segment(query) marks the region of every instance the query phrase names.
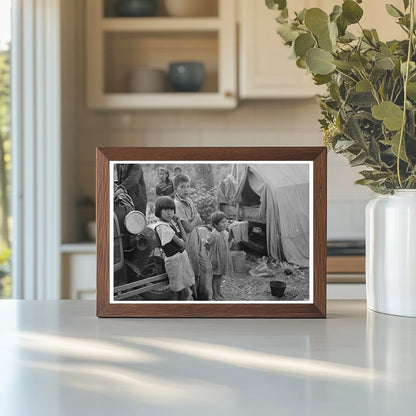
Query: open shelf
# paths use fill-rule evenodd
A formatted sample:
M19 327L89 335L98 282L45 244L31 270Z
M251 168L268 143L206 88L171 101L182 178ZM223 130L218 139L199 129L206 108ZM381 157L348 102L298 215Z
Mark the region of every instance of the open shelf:
M101 25L102 30L107 32L114 31L137 31L139 32L154 31L164 32L169 31L196 31L218 30L220 27L220 20L217 18L182 18L163 17L159 18L113 18L103 19Z
M219 17L219 0L203 0L203 4L198 6L194 4L194 11L198 11L194 17L185 17L185 19L193 19L197 17ZM157 11L155 17L142 17L139 19L145 19L149 18L153 19L161 17L165 17L170 19L174 19L176 17L169 15L169 3L167 6L165 2L169 2L173 0L156 0L157 4ZM102 13L102 18L107 19L117 17L115 11L115 5L118 0L100 0L103 6ZM134 17L124 17L118 17L121 19L127 20L134 19ZM202 0L191 0L194 2ZM176 8L177 11L178 4Z
M207 93L218 93L218 41L216 32L191 33L185 32L142 33L130 32L113 32L105 34L104 46L105 62L105 79L104 94L118 94L135 93L128 90L128 80L130 71L140 68L147 68L163 70L167 81L169 65L173 62L184 61L194 61L203 62L205 69L205 80L200 92L179 94L175 99L187 98L183 95ZM174 89L166 81L165 90L155 94L174 93Z
M235 108L237 104L236 43L236 30L235 3L228 0L212 0L218 10L215 16L189 17L169 17L161 8L160 15L153 17L114 17L112 1L90 0L86 3L87 11L87 105L92 109L164 109L171 108L208 109ZM155 69L164 71L166 79L170 62L193 61L204 64L205 76L203 85L198 92L177 93L167 81L165 86L158 88L134 89L129 87L129 76L132 71L143 69ZM136 92L151 90L151 93Z

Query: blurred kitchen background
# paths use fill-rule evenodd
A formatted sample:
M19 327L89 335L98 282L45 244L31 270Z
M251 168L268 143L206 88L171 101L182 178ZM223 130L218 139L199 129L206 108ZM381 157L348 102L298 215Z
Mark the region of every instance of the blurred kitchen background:
M57 288L62 298L93 299L95 290L95 247L90 223L94 220L95 182L95 147L115 146L322 146L322 137L319 125L320 111L315 95L323 91L314 86L310 78L289 59L290 48L285 47L276 32L275 12L269 11L262 0L157 0L153 16L129 17L129 2L145 8L154 7L151 0L73 0L59 2L60 12L60 117L60 220L61 226L58 259L63 274ZM343 157L328 153L328 241L334 243L330 253L334 255L329 263L328 294L330 298L364 298L364 228L365 205L374 195L367 188L353 184L360 169L351 168ZM169 80L169 64L191 60L202 63L205 71L203 84L198 92L183 92ZM381 36L396 31L384 8L374 8L378 0L365 0L362 5L367 12L363 25L377 28ZM289 9L316 6L328 11L339 2L332 0L288 1ZM347 258L342 254L354 254Z

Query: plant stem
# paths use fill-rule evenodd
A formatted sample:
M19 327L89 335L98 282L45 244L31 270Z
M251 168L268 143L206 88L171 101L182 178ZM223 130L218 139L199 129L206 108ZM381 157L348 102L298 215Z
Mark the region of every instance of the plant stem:
M404 93L403 110L402 123L401 127L397 158L397 172L399 184L400 188L403 188L400 171L400 159L403 143L406 124L407 97L407 85L409 77L409 71L412 52L413 47L414 25L414 0L410 0L410 25L408 47L408 51L406 63L406 70L404 78Z
M359 82L354 78L338 69L339 68L335 68L335 71L339 73L347 78L349 78L351 80L355 83Z

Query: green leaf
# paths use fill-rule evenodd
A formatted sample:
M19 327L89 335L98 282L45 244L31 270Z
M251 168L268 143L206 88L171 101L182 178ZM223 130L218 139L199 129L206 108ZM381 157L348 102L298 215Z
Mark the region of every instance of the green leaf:
M394 6L390 4L386 4L385 7L388 13L392 16L397 18L402 17L405 15L398 9Z
M358 185L369 186L374 183L374 180L372 179L360 179L354 182Z
M328 24L329 34L330 38L333 45L336 46L338 35L338 28L336 24L337 23L331 22Z
M392 174L389 172L382 172L375 170L366 170L368 171L363 171L359 172L364 178L368 179L377 180L384 179L390 176Z
M347 61L339 60L333 60L332 63L338 68L342 70L350 70L352 67L351 63Z
M368 80L364 79L363 79L356 84L356 91L359 92L371 92L371 84Z
M402 62L404 63L401 63L400 69L402 76L405 76L406 74L406 62ZM415 63L411 61L409 64L409 73L411 73L416 70L416 65Z
M295 40L298 35L298 32L292 29L292 27L288 24L280 24L277 31L278 33L286 43L289 43Z
M378 90L379 94L382 99L382 100L386 100L385 87L386 85L385 78L383 78L379 88Z
M372 33L370 30L364 29L363 28L362 34L363 32L363 36L366 42L372 45L375 43L375 39L374 41Z
M362 56L358 54L353 54L355 55L352 55L349 61L353 67L359 70L363 69L368 63L366 59Z
M393 131L401 129L403 115L403 111L400 106L397 105L390 101L384 101L379 104L372 107L372 116L378 120L382 120L384 124L388 129Z
M334 151L337 152L343 152L347 150L352 146L354 145L354 142L349 140L338 140L335 145L334 147Z
M386 70L393 70L395 64L392 58L393 57L378 56L377 58L376 56L375 63L376 67Z
M331 80L331 76L329 75L323 75L315 74L313 77L313 79L316 85L321 85L329 83Z
M334 5L332 13L329 16L331 22L335 22L338 18L338 17L342 15L342 7L338 5Z
M286 0L265 0L265 3L268 8L272 10L282 10L286 8L287 4Z
M373 161L376 166L378 166L380 165L381 157L380 150L379 146L378 141L374 136L371 136L369 146L369 152Z
M330 36L329 30L328 26L327 29L319 34L318 37L318 44L320 48L325 50L329 52L333 52L334 50L334 46Z
M316 35L318 35L326 30L327 30L328 16L322 9L318 8L312 8L307 10L305 14L304 23L309 30Z
M403 2L405 10L409 7L409 0L403 0Z
M348 23L345 18L341 15L341 17L340 15L336 21L336 22L338 29L338 31L341 37L345 35L348 24Z
M363 152L354 158L350 160L350 165L351 167L355 167L363 164L367 158L366 154Z
M309 49L313 48L316 44L316 42L314 38L311 34L307 33L301 33L295 40L294 45L294 49L297 57L305 57Z
M356 37L356 36L350 32L349 31L345 31L344 35L338 38L338 41L342 43L349 43L357 38ZM337 27L339 31L339 27L337 25Z
M296 63L297 67L301 68L302 69L308 69L305 58L303 57L299 57L296 59Z
M305 15L307 11L307 9L305 8L301 10L302 11L296 14L296 18L299 22L303 23L304 21Z
M408 98L416 100L416 82L411 82L407 84L407 96Z
M356 92L349 94L348 100L348 104L352 106L361 107L371 107L377 104L377 103L372 93L354 93Z
M376 42L379 42L380 41L379 38L378 34L376 29L371 29L371 31L373 38Z
M342 9L343 11L342 15L349 24L353 24L359 22L363 14L363 9L354 1L350 0L346 0L342 5Z
M349 117L346 121L344 127L344 133L349 139L353 141L358 145L359 149L362 149L366 147L366 140L362 128L361 129L362 122L361 118L356 114Z
M319 48L313 48L308 51L306 55L306 62L310 70L314 75L316 74L325 75L331 73L335 69L335 65L332 63L333 55L329 52L323 50Z
M393 153L397 158L399 151L400 136L400 132L399 131L397 134L393 136L392 140L388 143L391 147ZM403 139L402 145L400 149L400 154L399 158L404 161L408 163L408 160L405 149L405 143Z

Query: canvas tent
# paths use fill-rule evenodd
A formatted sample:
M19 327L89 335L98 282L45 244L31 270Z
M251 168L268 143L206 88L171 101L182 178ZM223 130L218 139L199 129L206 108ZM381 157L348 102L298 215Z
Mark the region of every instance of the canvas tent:
M309 165L300 163L266 163L264 164L234 164L231 173L225 180L221 181L218 187L218 202L245 205L259 205L260 218L266 222L267 253L276 260L285 261L305 267L309 266Z

